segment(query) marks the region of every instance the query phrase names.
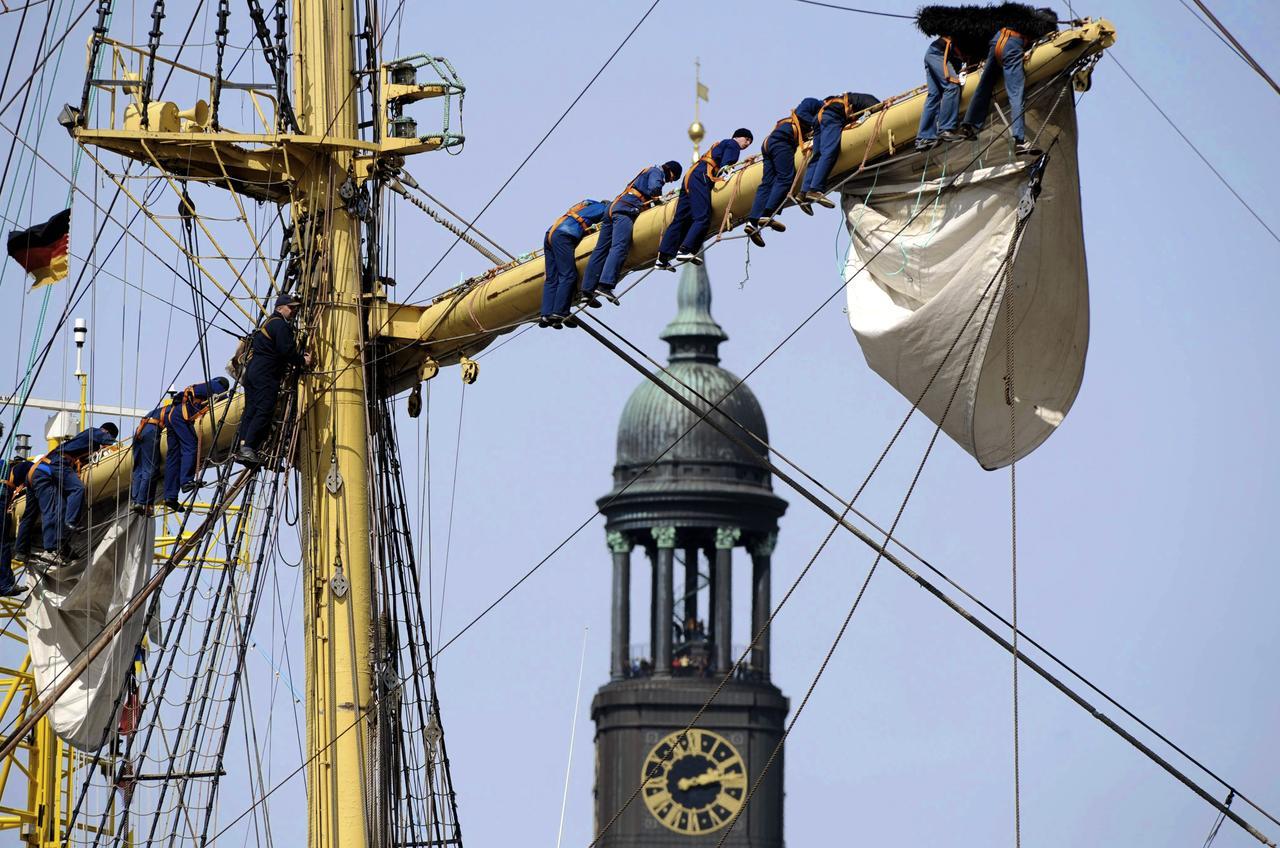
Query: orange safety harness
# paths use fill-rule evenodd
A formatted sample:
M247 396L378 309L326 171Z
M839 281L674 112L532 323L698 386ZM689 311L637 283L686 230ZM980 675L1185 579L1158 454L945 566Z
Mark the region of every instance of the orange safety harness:
M589 205L589 201L584 200L575 204L563 215L558 218L548 231L548 238L566 219L571 218L578 222L585 233L591 226L586 220L576 213L580 210Z
M995 48L995 58L1002 60L1005 46L1010 38L1017 38L1025 43L1026 39L1021 33L1009 28L1001 28Z
M775 125L774 132L784 125L789 125L793 127L797 146L803 141L803 134L801 124L795 111L792 111L788 116L778 121ZM772 136L772 131L766 139L762 148L762 152L767 152L769 142Z
M821 121L823 114L828 107L837 104L842 104L845 112L845 120L848 121L850 105L846 94L835 96L826 99L815 120L815 126Z
M688 192L690 180L700 165L706 164L707 168L707 176L714 183L719 183L725 181L728 177L720 177L716 174L718 169L711 151L709 151L697 160L686 175L683 181L683 188Z
M629 195L633 195L641 201L642 205L652 199L647 197L638 189L633 185L638 179L651 168L658 166L654 165L641 169L629 184L627 188L612 201L609 206L609 215L612 216L614 205L625 196Z
M949 54L954 47L957 57L963 62L964 57L959 48L954 46L952 39L943 35L942 39L945 43L944 53L942 61L943 74L945 81L958 84L962 81L958 78L951 75L951 67L949 63Z

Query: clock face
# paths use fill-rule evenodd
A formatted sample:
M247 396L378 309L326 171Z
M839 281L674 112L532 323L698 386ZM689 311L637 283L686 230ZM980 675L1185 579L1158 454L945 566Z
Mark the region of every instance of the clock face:
M709 730L691 729L686 732L673 733L659 741L646 758L641 779L647 778L641 794L651 814L668 829L681 834L704 834L718 830L728 824L742 807L747 791L747 771L743 758L726 738Z

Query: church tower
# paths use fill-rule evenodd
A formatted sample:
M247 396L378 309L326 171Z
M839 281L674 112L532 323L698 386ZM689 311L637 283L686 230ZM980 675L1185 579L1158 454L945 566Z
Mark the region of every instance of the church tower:
M600 848L662 848L716 845L782 737L789 702L770 681L771 633L761 638L737 675L726 683L681 745L677 738L702 707L771 612L771 559L785 502L773 493L770 475L760 462L765 449L748 451L732 443L648 380L633 391L619 423L613 491L600 500L613 562L610 680L597 693L592 704L597 756L595 791L596 832L610 823L644 781L644 786L599 841ZM669 372L710 401L726 397L719 408L760 437L767 440L765 417L752 391L719 365L719 345L729 338L710 313L711 288L705 267L685 264L677 289L678 312L660 336L670 344ZM725 845L735 848L783 848L783 763L780 751ZM734 591L750 599L750 620L734 623ZM633 593L632 566L647 574Z

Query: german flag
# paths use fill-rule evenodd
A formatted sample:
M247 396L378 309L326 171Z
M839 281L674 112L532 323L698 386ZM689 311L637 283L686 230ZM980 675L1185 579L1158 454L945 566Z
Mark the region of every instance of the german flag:
M32 289L63 280L68 274L69 221L71 209L67 209L55 215L45 223L22 231L11 231L7 241L7 253L21 265L34 278Z

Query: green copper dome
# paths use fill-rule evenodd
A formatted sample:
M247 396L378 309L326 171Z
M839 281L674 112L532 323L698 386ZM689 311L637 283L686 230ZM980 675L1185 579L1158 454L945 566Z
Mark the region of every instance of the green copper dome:
M754 513L760 528L772 527L785 509L785 502L773 495L770 474L761 462L767 451L757 442L748 449L730 440L647 379L634 390L624 408L619 425L613 491L599 502L611 526L651 524L658 517L678 524L699 523L699 515L711 523L721 519L716 516L733 515L739 524ZM718 403L722 414L714 414L730 432L739 432L729 418L767 442L769 432L763 411L752 390L719 364L719 345L729 337L711 315L711 285L705 267L685 264L677 288L677 314L659 336L670 344L668 372L659 376L700 407L703 403L696 395Z

